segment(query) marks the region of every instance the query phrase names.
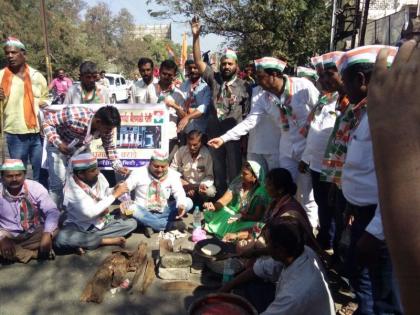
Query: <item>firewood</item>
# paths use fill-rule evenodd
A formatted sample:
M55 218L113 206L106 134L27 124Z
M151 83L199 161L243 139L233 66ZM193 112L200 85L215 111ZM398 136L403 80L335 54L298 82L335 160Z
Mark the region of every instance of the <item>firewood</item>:
M143 279L143 283L140 292L142 293L140 294L145 294L149 286L152 284L156 277L155 272L155 267L153 259L150 257L148 257L147 261L147 265L145 271L145 273Z
M102 303L105 292L109 289L113 274L112 262L115 254L112 255L107 257L99 267L94 276L90 279L85 288L81 296L80 301L85 302Z
M136 271L144 262L145 258L147 254L147 243L145 242L141 242L138 247L137 249L132 256L129 261L129 271Z

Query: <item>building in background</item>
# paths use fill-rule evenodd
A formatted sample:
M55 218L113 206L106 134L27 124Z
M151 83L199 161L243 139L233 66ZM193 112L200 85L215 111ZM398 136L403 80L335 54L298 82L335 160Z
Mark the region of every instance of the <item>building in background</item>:
M172 28L171 23L167 24L161 24L141 25L137 25L134 31L133 30L133 34L136 38L140 38L142 39L147 35L151 35L153 38L158 39L165 39L172 40Z

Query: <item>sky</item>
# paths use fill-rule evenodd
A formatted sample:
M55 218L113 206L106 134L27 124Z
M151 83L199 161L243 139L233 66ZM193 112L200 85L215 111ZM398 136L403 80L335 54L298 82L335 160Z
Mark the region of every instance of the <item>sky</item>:
M84 0L88 5L92 6L100 2L104 2L109 6L113 13L118 13L119 9L125 8L132 14L135 20L136 24L163 24L173 22L170 20L164 20L151 17L147 12L148 9L161 9L163 8L155 5L146 5L146 0ZM204 51L210 50L215 51L221 51L222 49L221 45L224 41L223 37L214 34L210 34L200 38L201 50ZM172 40L177 43L182 43L182 34L187 31L187 37L188 45L192 45L192 39L189 25L182 23L172 23Z

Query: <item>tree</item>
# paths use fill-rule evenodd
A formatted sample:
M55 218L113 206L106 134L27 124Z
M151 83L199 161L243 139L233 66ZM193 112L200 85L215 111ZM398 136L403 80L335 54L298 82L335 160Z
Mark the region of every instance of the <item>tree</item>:
M244 60L249 60L266 55L283 56L292 64L303 64L308 63L310 57L317 53L323 53L328 49L331 9L326 7L325 0L296 0L292 1L284 0L209 0L205 1L191 0L148 0L148 3L153 3L165 7L166 10L149 12L152 16L166 18L178 17L182 21L188 20L197 15L205 26L204 33L213 33L225 36L232 46L235 46Z

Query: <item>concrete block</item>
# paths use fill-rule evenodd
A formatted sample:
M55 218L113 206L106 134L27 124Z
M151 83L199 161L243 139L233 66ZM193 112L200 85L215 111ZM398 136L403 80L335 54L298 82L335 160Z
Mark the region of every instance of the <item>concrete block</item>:
M165 255L161 256L161 263L162 267L167 268L181 268L190 267L192 264L192 258L191 254L178 252L179 253L166 253Z
M190 272L190 268L164 268L161 266L159 266L158 273L159 278L163 279L164 280L188 280L189 278Z

